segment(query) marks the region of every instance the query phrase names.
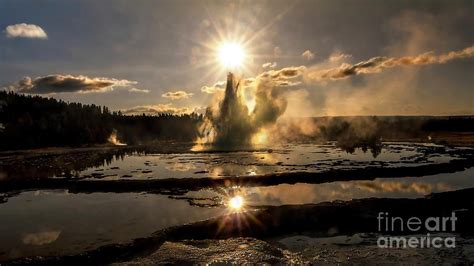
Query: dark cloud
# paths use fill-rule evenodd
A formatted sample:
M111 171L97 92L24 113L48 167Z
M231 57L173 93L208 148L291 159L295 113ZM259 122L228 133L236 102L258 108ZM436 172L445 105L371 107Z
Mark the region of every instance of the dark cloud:
M138 82L126 80L120 80L109 78L99 77L93 78L85 76L59 75L50 75L33 79L26 77L15 83L5 88L11 90L23 93L40 94L65 93L71 93L104 92L113 90L116 87L130 87Z

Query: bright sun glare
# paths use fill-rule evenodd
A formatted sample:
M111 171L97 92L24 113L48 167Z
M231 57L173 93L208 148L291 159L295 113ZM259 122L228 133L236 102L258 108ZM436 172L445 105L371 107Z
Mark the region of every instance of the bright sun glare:
M242 197L240 196L235 196L230 199L228 204L231 209L235 211L237 211L241 210L244 204L244 201Z
M245 53L243 47L237 43L224 43L219 47L218 54L218 58L220 62L224 67L229 68L236 68L242 66L245 57Z

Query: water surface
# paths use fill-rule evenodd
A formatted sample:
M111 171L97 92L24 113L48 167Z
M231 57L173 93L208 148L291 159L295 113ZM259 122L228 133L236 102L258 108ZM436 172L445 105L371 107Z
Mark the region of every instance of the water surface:
M138 193L106 193L72 194L65 190L40 190L21 193L15 197L9 198L7 202L0 205L0 215L2 222L0 229L0 261L20 257L40 255L55 255L74 254L108 244L117 243L123 243L141 237L145 237L160 229L206 219L222 214L222 208L200 208L191 206L185 201L174 200L162 195Z

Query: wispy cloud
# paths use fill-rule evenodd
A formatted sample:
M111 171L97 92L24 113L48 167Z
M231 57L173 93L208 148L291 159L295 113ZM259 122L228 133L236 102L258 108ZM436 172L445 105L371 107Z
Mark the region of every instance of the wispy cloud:
M277 64L276 62L268 62L263 64L262 63L262 68L274 68L278 65Z
M171 104L172 103L168 103L166 104L147 105L141 106L137 106L127 109L125 109L121 110L123 114L128 115L140 115L144 114L148 115L171 114L185 114L193 112L194 110L190 108L186 107L176 107Z
M216 82L214 85L210 86L205 86L201 87L201 92L209 94L213 94L218 92L222 92L224 91L225 83L224 81L219 81L221 82Z
M193 96L193 93L189 93L185 91L179 90L181 91L167 92L163 94L162 95L163 98L168 98L172 100L176 100L189 98Z
M277 46L278 47L274 47L273 52L274 56L277 57L281 56L282 54L282 50L281 48Z
M307 50L303 52L301 56L305 59L309 61L310 60L314 59L315 55L314 53L309 50Z
M149 90L145 89L132 88L128 90L129 92L136 93L149 93Z
M455 51L437 55L433 52L429 52L414 56L394 57L374 57L367 60L352 65L344 63L338 67L320 70L311 71L308 74L309 79L314 81L325 80L333 80L344 79L354 75L378 73L386 69L401 66L419 65L438 64L443 64L452 60L471 57L474 57L474 45L461 50Z
M331 54L328 60L330 62L334 62L332 63L338 62L344 59L346 59L351 57L353 56L349 54L339 53L341 52L336 52Z
M266 78L270 78L274 81L287 81L285 80L296 78L300 76L306 71L306 67L304 66L293 66L289 67L283 68L279 70L270 70L259 75L259 77Z
M30 38L47 39L48 37L46 33L40 26L32 24L20 23L22 24L16 24L7 26L5 29L6 36L9 38Z
M80 76L64 75L47 75L49 76L39 77L33 79L29 77L25 77L19 81L9 86L2 88L8 90L12 90L17 92L35 94L71 93L103 92L111 91L117 87L131 88L129 87L138 83L134 81L113 79L114 78L96 77L90 77L79 75Z

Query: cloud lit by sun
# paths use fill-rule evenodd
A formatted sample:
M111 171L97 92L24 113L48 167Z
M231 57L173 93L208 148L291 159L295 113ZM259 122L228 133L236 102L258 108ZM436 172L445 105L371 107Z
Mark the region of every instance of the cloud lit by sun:
M245 52L243 48L240 44L236 43L229 42L225 42L220 45L218 49L218 59L219 61L222 65L223 66L228 69L233 69L241 67L244 61L245 57Z

